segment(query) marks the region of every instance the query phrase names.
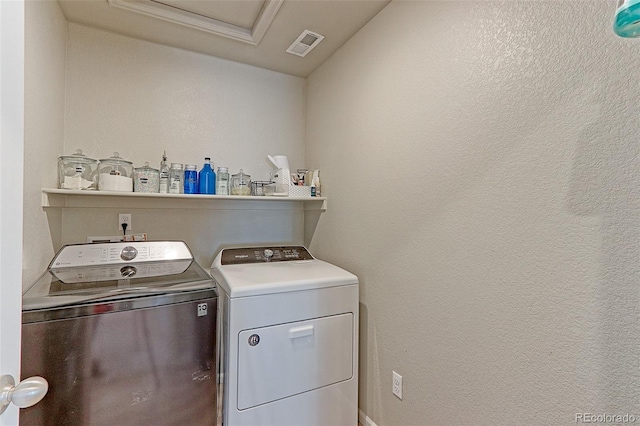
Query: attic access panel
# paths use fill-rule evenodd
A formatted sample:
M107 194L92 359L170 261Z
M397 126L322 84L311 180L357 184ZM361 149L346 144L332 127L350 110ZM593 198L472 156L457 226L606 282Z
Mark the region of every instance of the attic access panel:
M150 0L153 2L162 4L199 15L207 18L214 19L244 28L251 29L258 17L265 3L265 0L243 0L239 1L219 0L214 1L192 0Z
M170 22L241 41L254 45L259 44L274 19L284 0L217 1L182 0L108 0L110 5Z

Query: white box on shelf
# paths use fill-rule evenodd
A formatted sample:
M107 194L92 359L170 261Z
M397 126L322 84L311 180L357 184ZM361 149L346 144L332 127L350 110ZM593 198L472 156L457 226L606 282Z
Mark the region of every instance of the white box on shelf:
M289 197L310 197L311 195L311 188L310 186L306 186L290 185L289 188Z

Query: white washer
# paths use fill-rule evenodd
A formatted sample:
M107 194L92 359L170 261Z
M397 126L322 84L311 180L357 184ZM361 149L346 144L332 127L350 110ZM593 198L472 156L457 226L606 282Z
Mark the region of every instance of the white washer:
M356 276L338 267L315 258L302 246L223 249L212 263L211 273L219 289L219 325L221 376L222 417L224 426L354 426L358 420L358 318L359 284Z

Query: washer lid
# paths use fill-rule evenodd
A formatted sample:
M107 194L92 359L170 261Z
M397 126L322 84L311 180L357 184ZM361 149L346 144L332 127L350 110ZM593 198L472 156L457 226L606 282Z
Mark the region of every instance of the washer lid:
M137 242L69 245L62 248L51 262L50 268L41 275L39 279L23 292L23 311L68 306L99 301L103 302L141 296L174 293L206 288L213 288L213 282L209 276L193 259L190 251L184 242L162 241L164 242Z
M316 259L303 260L271 261L266 261L238 264L223 264L224 249L217 255L212 265L211 274L220 287L232 298L262 295L358 284L358 278L353 274L332 264ZM270 249L262 247L249 251Z

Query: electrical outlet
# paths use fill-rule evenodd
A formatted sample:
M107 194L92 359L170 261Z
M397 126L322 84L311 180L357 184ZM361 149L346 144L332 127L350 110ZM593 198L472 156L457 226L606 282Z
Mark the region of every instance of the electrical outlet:
M122 213L118 214L118 230L121 231L123 230L122 224L127 224L127 228L126 231L128 232L132 231L132 225L131 214L127 213Z
M392 390L393 394L401 400L402 400L402 376L397 373L393 370L392 383Z

